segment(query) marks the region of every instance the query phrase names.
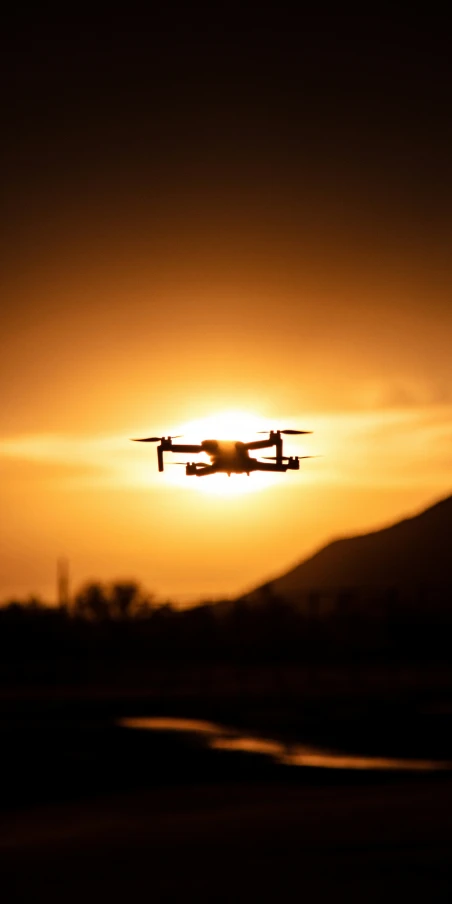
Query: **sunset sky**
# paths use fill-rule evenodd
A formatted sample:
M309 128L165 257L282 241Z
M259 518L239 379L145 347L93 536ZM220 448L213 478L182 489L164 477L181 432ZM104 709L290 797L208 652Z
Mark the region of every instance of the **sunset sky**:
M88 578L136 577L161 600L189 601L235 594L282 572L335 536L382 526L449 494L452 488L451 121L451 56L445 23L434 19L312 16L299 23L265 14L205 20L199 14L149 21L111 17L106 21L10 17L2 34L2 210L0 472L0 600L35 593L54 601L57 557L69 559L73 590ZM247 441L267 427L313 430L313 436L287 438L287 451L321 456L301 463L300 473L186 479L183 469L170 466L158 474L155 446L131 444L130 437L182 432L187 443L222 434Z

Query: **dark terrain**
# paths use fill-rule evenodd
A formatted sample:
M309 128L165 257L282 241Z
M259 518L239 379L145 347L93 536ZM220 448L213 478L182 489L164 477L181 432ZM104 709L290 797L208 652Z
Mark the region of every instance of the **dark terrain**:
M452 505L450 498L416 517L379 533L334 543L285 578L266 585L247 598L180 611L168 605L158 608L134 582L85 585L70 603L51 608L35 600L10 602L0 610L0 742L2 754L0 837L2 901L143 901L271 901L308 895L317 901L450 900L452 889L452 662L451 558L449 552ZM141 716L209 720L235 732L236 745L215 747L203 730L149 730L126 727L121 719ZM334 768L317 765L290 766L271 755L251 749L260 742L292 750L296 744L333 752ZM334 752L372 759L362 767L340 764ZM427 760L426 770L411 772L393 763ZM374 758L391 759L390 768L377 769Z
M261 783L205 784L108 795L66 804L40 806L4 817L1 822L2 897L3 901L84 902L111 901L272 901L310 899L318 901L377 902L392 900L449 902L451 893L452 785L448 780L439 782L412 781L405 783L313 786Z
M338 539L272 582L274 593L281 597L295 599L302 593L316 589L320 591L336 591L340 588L353 588L362 590L396 588L402 593L409 593L413 596L432 591L432 601L450 603L452 583L452 497L448 497L419 514L377 531L359 536Z

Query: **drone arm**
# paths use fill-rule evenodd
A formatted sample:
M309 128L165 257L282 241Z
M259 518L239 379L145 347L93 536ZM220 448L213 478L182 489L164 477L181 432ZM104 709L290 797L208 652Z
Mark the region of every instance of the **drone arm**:
M272 438L269 438L265 440L256 441L244 444L245 449L250 450L262 449L276 445L276 439Z
M218 472L218 468L214 465L205 465L207 466L198 465L192 473L199 477L208 475L213 474Z
M164 470L163 451L178 452L185 452L189 453L202 451L201 446L189 444L173 444L170 437L167 441L164 437L157 449L158 467L159 473Z
M299 470L299 461L296 459L289 459L285 461L280 461L275 457L274 463L270 463L259 461L253 466L253 471L284 472L288 470Z
M201 445L187 444L171 444L166 447L166 451L185 453L199 453L203 450Z

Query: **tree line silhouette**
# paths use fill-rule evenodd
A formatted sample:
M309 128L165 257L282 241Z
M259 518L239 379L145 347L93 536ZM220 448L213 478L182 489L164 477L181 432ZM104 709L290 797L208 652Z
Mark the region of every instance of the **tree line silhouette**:
M126 670L142 677L162 666L247 666L252 667L286 665L346 666L356 664L415 663L449 663L452 621L450 605L431 606L425 593L409 603L394 587L371 595L353 590L343 590L327 595L312 591L293 601L277 597L270 583L248 598L204 603L181 610L170 603L160 604L135 581L116 581L109 584L90 582L81 587L69 604L51 607L35 598L9 601L0 608L0 682L24 682L31 680L77 682L95 676L112 681Z

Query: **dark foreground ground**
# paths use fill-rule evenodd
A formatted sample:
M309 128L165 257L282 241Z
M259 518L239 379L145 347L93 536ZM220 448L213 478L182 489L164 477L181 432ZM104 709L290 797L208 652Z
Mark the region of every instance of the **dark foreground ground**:
M119 902L207 901L212 902L309 901L379 902L396 901L450 902L452 893L452 781L438 778L393 782L330 783L326 786L270 782L210 784L137 790L74 802L41 805L2 814L0 825L1 899L5 902Z
M9 691L0 697L1 804L0 809L0 901L54 904L129 902L320 902L450 902L452 898L452 772L398 773L280 767L264 756L208 750L202 737L121 729L120 716L152 715L207 719L257 730L264 736L314 741L374 755L452 758L451 694L413 692L373 696L361 681L355 695L293 699L241 693L240 698L153 696L98 692L70 693Z

